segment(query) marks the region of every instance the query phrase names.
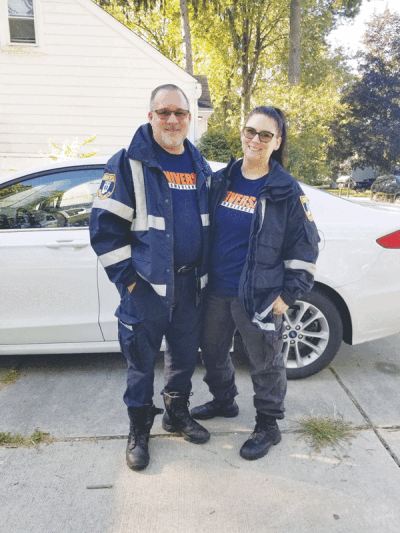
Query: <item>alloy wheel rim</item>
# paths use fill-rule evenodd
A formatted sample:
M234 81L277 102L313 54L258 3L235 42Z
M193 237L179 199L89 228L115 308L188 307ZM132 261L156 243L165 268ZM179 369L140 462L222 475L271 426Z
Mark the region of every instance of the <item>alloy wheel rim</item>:
M310 364L319 359L325 350L329 340L329 326L328 321L324 314L314 305L307 302L298 301L284 313L283 328L283 346L282 351L286 368L301 368Z

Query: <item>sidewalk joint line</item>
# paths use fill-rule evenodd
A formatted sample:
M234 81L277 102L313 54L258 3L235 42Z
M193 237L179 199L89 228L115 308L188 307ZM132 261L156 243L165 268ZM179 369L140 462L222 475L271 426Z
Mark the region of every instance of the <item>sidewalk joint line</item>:
M46 446L57 443L91 442L118 440L126 440L129 435L102 435L100 436L63 437L51 437L51 442L39 443L47 445ZM211 432L209 433L214 437L220 437L232 435L242 435L251 434L252 430L236 429L238 430ZM156 433L150 435L150 438L159 438L164 439L179 438L183 435L175 434L170 434ZM356 426L352 428L357 431L363 431L372 429L376 433L376 428L370 422L366 425ZM301 433L301 429L290 429L282 430L282 434L296 434ZM396 431L400 431L400 426L381 426L380 429ZM391 455L391 451L383 439L378 433L377 435L380 441ZM19 445L8 445L4 448L19 448ZM397 464L397 459L393 457Z
M383 446L392 458L398 467L400 467L400 461L396 454L392 451L389 445L383 437L378 431L378 427L374 425L369 417L348 388L343 382L340 377L335 370L331 367L328 368L332 373L339 384L361 414Z

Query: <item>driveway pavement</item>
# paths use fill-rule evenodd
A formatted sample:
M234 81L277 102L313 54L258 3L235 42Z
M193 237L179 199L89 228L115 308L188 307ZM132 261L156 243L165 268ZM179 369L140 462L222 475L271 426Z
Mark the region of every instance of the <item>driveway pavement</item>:
M286 405L287 417L281 424L283 439L265 458L251 462L241 459L237 452L254 427L251 384L245 362L236 359L240 414L235 419L215 419L204 423L213 436L206 445L194 445L163 432L160 417L156 418L150 442L151 462L147 469L139 473L129 470L124 462L128 425L126 412L121 398L124 390L125 364L121 354L0 359L0 373L15 365L20 366L21 376L17 382L0 390L0 432L32 434L36 427L51 434L55 441L37 448L0 448L0 533L257 533L398 533L400 518L399 496L400 492L400 335L354 347L343 345L332 366L312 378L289 382ZM340 416L358 431L349 443L317 452L300 437L298 420L312 414L318 416ZM192 406L210 399L202 379L203 370L199 365L194 376ZM155 404L161 406L162 362L156 369Z

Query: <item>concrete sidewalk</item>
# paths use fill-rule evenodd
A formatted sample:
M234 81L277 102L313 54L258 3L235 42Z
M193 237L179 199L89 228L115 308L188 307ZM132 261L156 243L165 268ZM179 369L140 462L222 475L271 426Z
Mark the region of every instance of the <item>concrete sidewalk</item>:
M217 419L203 422L213 435L206 445L194 445L163 432L160 417L156 418L150 442L151 462L147 469L138 473L129 470L124 462L128 422L125 407L121 399L124 390L125 364L121 354L0 359L0 372L17 363L21 365L21 378L15 383L0 390L0 432L31 434L37 428L50 434L56 442L36 448L0 448L0 533L7 533L226 533L331 533L398 533L400 518L400 393L400 334L386 339L354 347L343 345L332 367L311 378L289 382L286 405L287 417L280 425L284 438L265 458L251 462L241 459L237 452L254 427L253 393L246 366L236 360L240 413L235 419ZM297 434L299 419L311 414L325 416L338 415L358 429L355 438L339 447L315 452ZM194 377L191 404L196 405L210 399L199 366ZM162 407L162 367L159 363L156 374L155 404Z

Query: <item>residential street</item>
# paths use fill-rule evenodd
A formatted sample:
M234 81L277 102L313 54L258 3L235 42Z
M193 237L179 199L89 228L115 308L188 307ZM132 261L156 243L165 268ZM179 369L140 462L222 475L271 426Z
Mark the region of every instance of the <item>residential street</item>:
M244 461L237 452L254 427L251 385L245 363L236 359L240 414L235 419L217 419L203 422L213 435L206 445L194 445L164 432L161 427L161 417L157 417L150 442L151 462L147 469L139 473L129 470L124 462L128 421L122 398L125 376L125 364L121 354L73 356L1 358L0 373L16 365L20 365L21 375L18 381L0 390L0 432L32 434L36 428L49 433L55 442L30 448L0 448L0 531L10 533L74 533L78 532L93 533L261 533L277 532L292 533L397 533L399 524L400 464L400 335L354 347L343 345L332 366L312 378L289 382L282 442L264 458L253 462ZM311 415L341 417L357 429L355 438L333 449L314 450L300 437L298 420ZM202 381L203 369L198 365L194 379L192 406L210 399ZM161 407L162 365L160 361L156 372L155 403Z

